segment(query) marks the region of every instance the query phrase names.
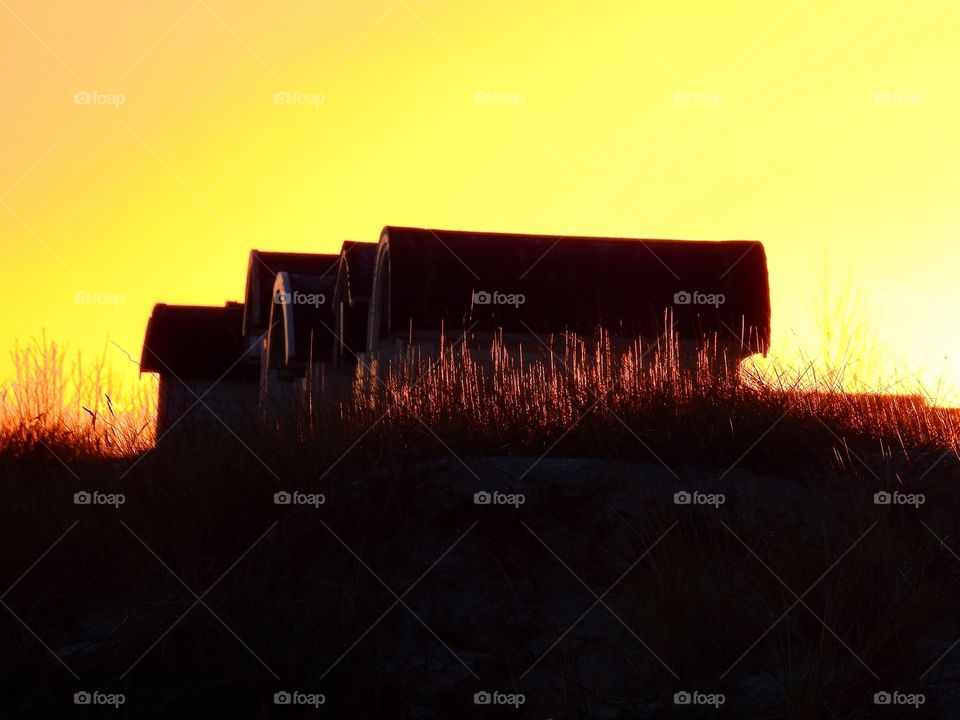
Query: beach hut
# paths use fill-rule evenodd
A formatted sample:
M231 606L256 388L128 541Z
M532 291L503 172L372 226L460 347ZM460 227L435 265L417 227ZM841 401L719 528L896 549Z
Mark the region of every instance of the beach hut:
M261 370L261 407L268 418L274 418L283 413L307 406L312 402L327 395L328 385L333 382L333 361L337 346L337 340L332 300L336 276L332 273L321 275L306 275L278 272L273 283L263 364Z
M224 424L234 431L256 418L258 377L255 369L245 362L246 344L242 332L243 304L229 303L221 307L156 304L147 325L140 363L141 372L157 374L159 382L157 429L158 442L166 436L223 429Z
M388 226L380 233L369 309L367 350L382 369L384 362L414 352L420 356L438 353L441 340L463 341L482 349L498 334L508 349L522 348L529 356L541 352L560 333L593 338L599 329L626 343L640 338L648 345L673 338L684 357L696 358L696 349L708 341L734 364L749 355L768 352L770 337L770 304L766 257L762 243L751 241L694 241L555 236L453 231Z
M278 252L251 250L249 258L245 286L245 294L243 320L243 334L247 339L250 350L250 359L258 365L262 362L262 355L267 334L272 302L271 298L277 274L281 272L322 277L335 276L339 260L339 254L321 254Z
M334 307L338 346L335 359L338 365L346 370L354 368L358 362L363 364L366 349L367 337L367 325L378 243L367 242L345 241L342 247L334 291Z

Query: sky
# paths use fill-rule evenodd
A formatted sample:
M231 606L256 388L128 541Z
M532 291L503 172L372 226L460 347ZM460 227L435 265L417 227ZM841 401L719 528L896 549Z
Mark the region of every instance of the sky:
M912 390L917 382L941 400L960 399L960 241L960 84L960 5L944 0L909 2L613 0L537 3L431 0L353 0L349 3L239 0L99 1L0 0L0 249L0 379L11 375L10 349L42 336L92 357L105 352L118 378L134 380L144 328L154 302L218 305L241 297L250 248L335 253L344 239L376 240L384 224L570 235L761 240L768 250L774 319L773 360L787 364L848 362L860 380L877 389Z

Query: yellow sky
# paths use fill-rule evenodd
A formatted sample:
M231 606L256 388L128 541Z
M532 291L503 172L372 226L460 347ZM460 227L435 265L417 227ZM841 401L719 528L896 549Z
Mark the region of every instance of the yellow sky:
M775 350L786 360L822 356L824 292L851 300L835 324L865 332L849 346L864 359L860 372L878 383L893 370L960 390L959 286L960 90L960 5L942 0L911 2L608 0L577 2L374 0L332 3L185 0L151 3L0 0L0 151L0 304L0 378L9 375L8 349L41 333L85 352L100 353L108 336L136 356L154 302L216 304L241 297L249 248L331 252L346 238L374 241L385 223L518 232L706 239L760 239L768 249L773 297ZM134 377L137 370L113 349L117 369Z

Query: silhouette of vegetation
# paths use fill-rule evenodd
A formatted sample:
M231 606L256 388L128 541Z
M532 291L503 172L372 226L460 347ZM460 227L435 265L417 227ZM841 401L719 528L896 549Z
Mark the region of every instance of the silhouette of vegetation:
M271 425L214 429L209 436L163 438L151 448L148 401L126 418L106 398L99 367L69 362L57 346L20 351L17 382L5 389L0 449L0 543L5 549L4 578L23 577L4 600L32 632L11 619L4 629L3 675L22 694L7 704L14 716L86 717L69 702L78 685L61 661L88 686L126 692L129 701L117 717L274 717L273 693L285 687L328 694L328 714L394 718L412 707L432 707L438 717L475 718L472 694L483 687L400 606L367 636L363 634L394 599L338 538L399 595L477 520L475 530L404 601L485 680L494 676L528 694L526 710L547 717L672 716L672 693L696 682L727 693L728 703L710 717L782 716L874 718L877 688L922 688L931 707L950 695L956 665L949 656L922 678L960 633L960 565L937 539L957 537L958 412L930 406L922 397L846 393L808 367L801 374L729 367L708 347L694 369L680 364L676 346L619 348L603 335L598 341L555 337L555 354L511 354L495 342L487 355L451 341L440 358L406 357L380 370L380 382L360 371L347 397L337 397L341 384L313 387L309 401ZM599 593L613 584L663 532L676 527L605 600L681 680L675 679L611 617L598 642L573 630L523 683L516 679L593 600L526 530L520 517ZM679 488L693 470L737 485L724 515L690 513L671 502L672 480L664 465L679 472ZM524 493L545 488L522 509L479 513L469 498L472 467L488 482L526 483ZM877 508L872 493L893 489L927 495L923 509ZM634 697L602 691L585 676L581 656L610 677L623 677ZM781 615L803 592L842 556L842 563L830 573L731 672L724 673ZM325 494L322 509L274 504L279 489ZM835 513L831 522L805 520L801 492L820 497ZM76 505L74 494L92 490L126 497L120 507ZM784 516L748 493L762 491L794 508ZM563 622L543 618L561 599L572 604Z

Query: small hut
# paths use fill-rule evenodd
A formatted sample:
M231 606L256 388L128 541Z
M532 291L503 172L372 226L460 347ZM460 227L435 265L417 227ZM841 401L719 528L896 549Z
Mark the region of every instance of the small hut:
M755 353L767 353L770 340L770 303L766 259L762 243L751 241L721 241L717 242L529 235L449 231L387 226L379 240L369 312L367 350L381 363L413 349L421 355L437 352L442 338L453 341L463 338L482 347L498 332L508 349L522 346L525 353L536 354L553 335L570 332L589 339L601 329L616 338L656 341L668 334L692 354L705 342L714 342L722 354L736 362Z
M233 430L256 417L257 401L257 371L243 360L247 349L242 332L243 304L229 302L223 307L169 305L161 303L155 306L147 325L140 364L141 372L156 373L159 379L157 434L158 441L169 434L181 435L200 431L221 430L224 423Z
M273 387L267 387L269 378L279 381L282 374L277 363L269 369L268 344L273 302L273 293L278 274L283 273L319 277L335 278L340 255L336 254L317 254L250 250L245 286L245 297L243 321L243 332L248 350L246 360L260 379L260 393L261 403L265 403L287 385L273 383ZM261 415L267 410L264 404Z
M267 417L272 417L305 402L324 396L331 381L332 365L337 346L337 341L332 300L336 278L333 273L317 276L279 272L274 281L263 364L261 374L261 403Z
M249 258L245 287L245 295L243 321L243 334L248 340L251 351L251 359L258 364L263 360L261 356L267 334L272 302L271 298L277 274L282 272L323 277L328 276L335 277L340 255L336 254L321 254L274 252L251 250Z
M345 241L341 252L334 292L334 309L338 344L336 359L337 365L346 370L354 368L358 361L363 363L367 340L367 325L378 243L367 242Z

